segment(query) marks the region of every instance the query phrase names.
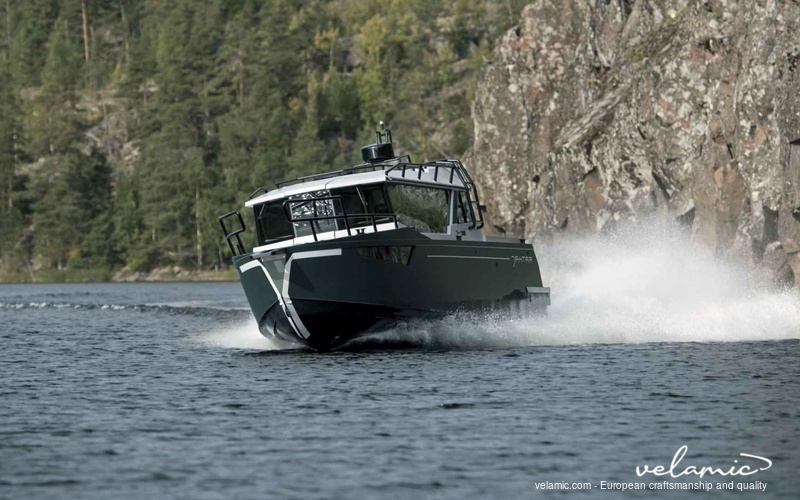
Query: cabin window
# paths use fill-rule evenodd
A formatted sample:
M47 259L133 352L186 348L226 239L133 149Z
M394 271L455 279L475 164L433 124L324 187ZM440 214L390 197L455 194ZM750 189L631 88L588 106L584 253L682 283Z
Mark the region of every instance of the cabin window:
M344 218L336 219L336 226L338 230L346 230L348 226L351 228L363 226L369 224L368 218L352 217L354 215L365 213L362 201L358 191L354 186L337 190L332 190L332 196L341 196L342 203L335 202L336 213L339 215L348 214L347 223Z
M372 217L352 217L355 215L368 213L373 214L390 214L384 190L382 185L371 185L373 186L348 187L331 191L333 196L341 196L342 204L337 201L333 204L338 216L343 214L342 205L348 217L348 223L350 228L372 226ZM375 217L375 224L392 222L392 217ZM337 229L342 230L346 229L344 217L336 220Z
M387 189L392 207L398 218L398 222L421 232L434 232L441 233L445 232L448 224L449 200L449 191L441 189L399 184L389 184Z
M283 200L280 200L259 205L254 208L256 221L257 239L261 245L294 237L292 226L287 219L283 207Z
M338 190L332 190L332 196L340 196L342 200L342 206L338 206L338 202L336 208L339 213L342 213L342 207L347 215L355 215L364 213L364 207L356 187L349 187ZM353 219L349 220L352 224Z
M466 191L453 191L456 195L456 200L454 208L455 210L455 217L452 219L458 224L464 224L474 222L476 222L472 215L472 207L470 207L470 200Z
M383 186L370 186L361 188L362 193L367 206L367 210L369 213L384 214L390 213Z
M329 199L320 200L311 197L312 195L308 193L304 193L301 198L309 198L303 201L299 200L293 200L290 204L290 209L292 217L296 236L299 237L333 231L336 229L336 221L332 218L327 218L335 215L334 204L333 200Z
M356 248L356 252L357 256L378 260L390 261L396 264L408 265L409 264L413 246L373 246L371 247L362 247Z

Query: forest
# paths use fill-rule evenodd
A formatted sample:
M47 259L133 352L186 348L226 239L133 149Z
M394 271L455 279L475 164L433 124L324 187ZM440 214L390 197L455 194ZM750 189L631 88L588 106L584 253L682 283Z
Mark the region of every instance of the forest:
M217 215L241 207L249 192L283 179L360 163L360 147L371 141L377 123L384 119L393 129L397 150L411 154L416 161L464 154L471 142L470 104L476 76L491 54L493 41L514 24L523 6L523 0L297 0L0 0L0 281L105 280L121 270L144 273L163 267L193 270L225 270L230 256L217 222Z

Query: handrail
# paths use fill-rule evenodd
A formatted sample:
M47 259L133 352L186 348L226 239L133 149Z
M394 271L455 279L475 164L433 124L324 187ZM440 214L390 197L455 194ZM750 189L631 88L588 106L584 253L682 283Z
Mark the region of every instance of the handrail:
M475 205L478 217L472 227L476 227L481 230L484 226L484 221L476 185L468 171L459 160L448 160L457 164L461 174L462 172L468 182L464 185L468 185L471 190L474 197L472 201Z
M288 221L291 223L300 222L310 222L309 226L316 243L318 240L317 231L314 226L315 221L334 220L343 219L348 236L352 235L349 219L370 218L374 232L378 232L377 225L377 219L382 218L391 218L397 229L398 227L397 215L394 213L361 213L348 215L341 196L328 196L308 199L286 200L283 204L283 208ZM291 205L310 202L325 201L336 201L337 199L340 203L342 214L336 214L328 216L321 216L305 217L295 218L291 212Z
M390 169L394 167L398 164L404 159L410 162L410 158L407 154L387 161L392 161L393 163L384 162L371 164L365 163L330 172L308 175L282 181L276 182L276 187L280 188L295 183L301 183L353 174L366 170L373 171L380 171ZM398 163L394 163L396 160Z
M260 187L255 190L249 195L248 200L250 200L257 196L261 192L265 193L269 191L270 190L266 187L262 186L263 187Z
M430 167L434 167L434 182L438 181L439 171L440 168L450 168L450 174L449 183L452 185L456 175L467 190L468 205L473 222L469 229L480 228L484 228L484 222L476 186L469 173L464 167L462 163L458 160L446 159L420 164L414 164L406 163L396 165L386 171L387 178L392 171L397 170L401 171L401 177L405 179L407 170L417 168L417 180L421 180L422 176L423 168Z
M246 231L245 225L242 217L239 211L233 211L219 217L218 219L222 228L224 234L233 256L242 255L246 253L243 244L239 235ZM240 226L240 228L234 231L229 232L225 224L225 219L234 215L237 215ZM231 238L236 237L236 248L235 248Z

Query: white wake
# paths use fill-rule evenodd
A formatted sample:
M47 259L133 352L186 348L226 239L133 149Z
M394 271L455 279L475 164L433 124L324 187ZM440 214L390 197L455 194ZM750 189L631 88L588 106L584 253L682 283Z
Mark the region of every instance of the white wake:
M611 235L599 235L562 239L558 243L535 247L546 286L551 287L552 301L547 317L521 320L508 320L498 317L457 316L441 322L402 326L384 334L387 340L404 340L425 345L458 346L508 346L619 343L774 340L800 338L800 294L791 290L778 290L766 282L753 266L724 262L707 248L693 242L686 232L670 224L652 222L623 228Z
M669 224L651 222L621 229L613 234L562 239L556 244L535 246L545 285L551 287L552 303L547 316L519 320L471 314L458 315L441 321L408 323L373 337L365 342L413 344L423 347L474 347L704 341L742 341L800 339L800 294L791 290L778 290L765 282L753 266L732 264L717 257L707 248L693 242L686 232ZM209 334L205 341L224 347L252 349L277 349L286 347L264 339L259 333L254 321Z
M268 339L260 334L256 321L252 317L245 322L231 324L225 327L200 334L196 338L199 342L218 347L236 349L263 350L278 350L292 347L279 342L275 340Z

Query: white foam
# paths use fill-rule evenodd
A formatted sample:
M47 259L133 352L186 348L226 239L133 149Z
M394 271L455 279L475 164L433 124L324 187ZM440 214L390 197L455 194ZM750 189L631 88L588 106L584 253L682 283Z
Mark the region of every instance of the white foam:
M275 350L284 349L290 347L275 340L268 339L262 336L254 319L250 318L246 323L239 323L216 330L199 334L196 339L204 343L218 347L236 349L269 350Z
M796 291L774 289L763 282L753 267L723 262L706 248L694 243L686 233L672 226L652 222L622 229L613 235L575 238L536 248L545 283L552 288L552 303L547 317L521 320L506 320L496 317L457 316L441 322L405 325L386 333L387 340L401 340L428 345L463 346L503 346L616 343L771 340L800 338L800 297Z

